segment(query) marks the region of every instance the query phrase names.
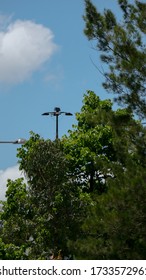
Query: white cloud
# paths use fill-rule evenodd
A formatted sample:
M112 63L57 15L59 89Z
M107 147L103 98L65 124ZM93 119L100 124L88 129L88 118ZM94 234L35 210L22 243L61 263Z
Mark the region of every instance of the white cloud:
M5 195L7 182L8 179L14 180L21 177L24 177L22 171L19 170L19 166L17 164L16 166L10 167L5 170L0 170L0 200L4 200L5 199Z
M57 48L57 45L53 41L54 36L51 30L47 28L40 24L37 24L31 21L25 21L17 20L16 22L10 23L4 31L0 31L0 82L7 83L18 83L23 81L29 77L32 73L40 68L42 64L48 60L52 55Z

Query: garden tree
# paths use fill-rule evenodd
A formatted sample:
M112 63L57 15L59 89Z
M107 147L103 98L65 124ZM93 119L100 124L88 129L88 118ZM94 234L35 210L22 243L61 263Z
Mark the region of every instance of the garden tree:
M121 164L124 169L133 160L140 164L146 165L146 160L144 156L146 139L146 131L139 122L135 121L131 113L126 109L119 109L115 111L112 110L112 104L110 100L101 100L93 91L88 91L84 96L81 112L76 114L77 124L72 131L69 131L69 136L63 137L62 142L64 151L70 164L70 170L69 168L70 175L74 182L81 186L83 190L90 193L95 191L101 194L103 192L107 190L107 178L116 176L116 166ZM142 141L144 145L141 145Z
M24 248L24 246L20 247L19 246L15 246L13 243L5 244L2 239L1 237L0 240L0 260L16 260L27 259Z
M71 241L70 245L77 259L126 259L139 259L137 260L146 259L146 210L145 206L146 202L146 184L145 186L146 177L144 168L137 167L133 165L130 167L123 173L121 167L119 166L118 176L114 180L110 180L109 185L109 189L107 193L103 193L101 197L95 194L91 205L87 212L87 216L82 225L82 234L73 244Z
M1 229L0 254L0 259L27 259L26 250L30 245L29 242L30 233L33 231L31 220L32 216L31 206L28 193L26 188L26 184L23 182L23 178L20 178L14 181L8 180L7 187L6 196L6 200L3 204L3 210L1 214L1 220L3 221L3 225Z
M119 22L111 10L105 9L103 13L100 13L90 0L85 0L85 9L86 7L84 18L86 26L84 31L87 38L93 42L96 50L101 53L101 61L106 64L105 72L102 73L105 78L105 82L103 84L104 88L111 93L115 93L116 95L115 101L118 101L118 104L124 105L141 118L146 118L146 103L145 99L146 95L146 52L145 39L144 39L146 32L146 3L139 1L134 1L131 3L127 0L118 0L119 8L121 9L122 15L120 13Z
M23 183L22 179L14 181L9 181L6 196L7 200L4 204L3 211L1 219L3 220L2 241L8 249L6 251L8 256L10 249L14 248L13 256L16 257L21 254L21 259L48 259L52 255L56 256L60 252L62 259L64 256L68 256L72 253L68 249L68 240L74 240L78 232L78 228L85 214L86 202L88 199L81 194L80 189L73 185L68 175L68 164L61 149L60 142L41 139L40 136L36 134L32 134L29 141L26 142L22 147L18 149L18 154L20 166L20 170L26 171L27 185ZM1 253L3 254L3 245ZM15 249L17 249L17 255L15 250Z
M145 207L145 198L146 190L145 186L146 146L146 129L140 122L135 120L132 113L129 109L124 109L112 110L112 104L110 100L101 100L93 91L89 91L84 95L83 104L80 113L76 113L77 124L72 131L69 131L69 136L62 139L63 146L68 160L70 161L70 174L75 183L79 184L83 192L88 192L90 196L91 202L86 211L86 216L81 225L80 233L74 243L70 240L69 245L70 249L77 259L138 259L145 258L145 233L146 227L145 220L146 216ZM142 204L139 206L140 200Z
M89 192L91 202L86 211L86 217L81 225L80 234L75 242L69 241L70 250L74 253L76 259L142 259L146 257L145 250L145 244L146 240L145 236L146 226L145 196L146 192L145 181L146 151L146 129L140 122L135 120L131 112L127 109L119 109L115 111L112 110L112 104L110 100L101 101L97 95L92 91L88 91L84 96L81 112L76 114L77 120L77 124L72 131L69 132L69 136L62 139L65 152L70 163L70 169L71 179L74 175L74 181L81 185L81 189L85 192ZM100 180L104 178L104 183Z

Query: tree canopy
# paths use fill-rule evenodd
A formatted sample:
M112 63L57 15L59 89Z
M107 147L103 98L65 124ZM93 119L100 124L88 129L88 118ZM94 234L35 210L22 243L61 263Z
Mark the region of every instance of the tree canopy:
M104 180L111 177L114 177L114 168L120 164L125 168L132 161L138 162L138 158L141 158L141 165L143 157L143 165L145 165L145 157L141 155L145 152L144 142L145 128L139 122L134 119L132 113L130 113L128 109L117 109L115 112L112 108L112 102L109 100L102 100L92 91L88 91L84 96L81 112L76 114L77 124L72 131L69 131L69 136L63 138L64 150L70 163L70 168L71 176L74 175L76 180L87 192L91 192L95 190L101 193L105 191L107 187ZM140 144L143 140L143 146Z
M145 154L146 156L145 144L146 130L140 122L135 120L131 112L127 109L118 109L114 111L110 100L102 100L92 91L88 91L84 96L83 103L80 113L76 114L77 120L77 124L72 131L70 131L68 136L62 139L65 153L70 163L70 177L74 176L74 182L78 184L83 192L90 195L91 202L86 211L86 217L81 224L81 233L74 243L70 239L70 248L77 259L145 259L145 235L146 225L145 220L146 216L145 209L145 194L146 190L145 181Z
M80 112L76 114L77 123L68 135L57 141L45 140L36 134L32 133L30 138L18 151L20 170L24 171L27 179L27 184L21 178L14 181L9 180L4 204L1 215L3 225L1 229L0 252L2 259L48 259L52 258L101 259L145 258L145 246L145 220L146 216L145 209L145 166L146 162L145 155L146 130L139 121L134 120L132 113L125 109L118 109L114 111L110 100L102 100L92 91L87 91L83 100L83 105ZM133 233L134 227L139 229ZM138 206L141 199L141 207ZM132 237L128 236L133 232Z
M52 255L57 256L60 252L62 257L69 257L70 253L67 246L68 239L74 239L76 236L78 225L79 227L81 217L80 212L84 213L84 207L80 206L83 199L77 186L73 185L67 174L67 161L60 147L60 142L41 139L39 135L33 133L29 140L19 149L18 154L20 166L20 170L24 170L27 180L27 186L21 178L13 182L14 181L9 180L6 195L7 200L4 204L3 211L0 218L3 220L3 226L2 233L3 241L8 247L13 243L14 253L16 248L23 252L22 258L35 259L47 259Z
M85 13L84 17L85 23L85 28L84 32L88 39L94 42L95 49L101 53L101 61L106 64L106 70L102 73L106 80L103 84L104 88L110 92L115 94L115 100L120 104L124 105L141 118L146 118L146 103L145 99L146 95L146 48L145 44L146 24L146 3L139 1L135 1L135 4L127 0L118 0L119 7L122 13L122 20L121 18L117 20L117 16L110 10L106 8L101 14L99 11L90 0L85 0Z

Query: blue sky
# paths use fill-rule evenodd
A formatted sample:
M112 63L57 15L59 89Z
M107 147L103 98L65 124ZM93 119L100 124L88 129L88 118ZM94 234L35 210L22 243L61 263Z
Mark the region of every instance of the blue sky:
M52 117L44 117L40 115L44 112L51 111L57 106L64 111L68 111L74 114L79 111L82 105L83 94L89 89L95 91L102 99L111 97L102 89L102 77L92 63L91 58L100 68L101 64L97 57L97 53L93 51L92 46L83 33L84 26L84 22L82 17L84 13L84 0L12 0L0 0L0 7L0 108L1 106L0 115L1 125L0 140L14 140L20 138L28 139L31 130L39 134L46 139L49 138L53 140L55 137L55 119ZM0 144L0 187L3 185L6 178L18 176L18 169L16 155L18 146L10 144ZM75 122L75 114L71 117L59 116L59 136L65 135ZM112 8L115 12L117 11L116 0L94 0L93 2L99 9L108 8Z

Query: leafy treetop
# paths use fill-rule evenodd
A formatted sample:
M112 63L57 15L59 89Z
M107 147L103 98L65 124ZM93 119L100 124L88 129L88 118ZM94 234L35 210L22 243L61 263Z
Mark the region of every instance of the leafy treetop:
M122 21L118 22L115 16L111 10L107 9L104 10L103 14L100 13L90 0L85 0L86 8L84 18L86 26L84 32L88 39L96 42L95 48L101 52L101 61L106 64L109 71L103 73L105 80L103 84L104 88L110 92L116 94L115 100L118 104L125 105L133 112L141 118L146 118L146 103L145 99L146 93L146 49L144 37L146 33L146 4L139 1L135 1L135 4L130 4L128 0L119 0L118 2L123 16Z

